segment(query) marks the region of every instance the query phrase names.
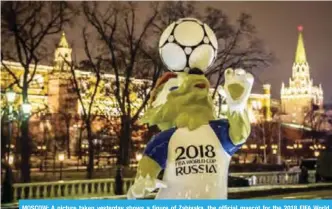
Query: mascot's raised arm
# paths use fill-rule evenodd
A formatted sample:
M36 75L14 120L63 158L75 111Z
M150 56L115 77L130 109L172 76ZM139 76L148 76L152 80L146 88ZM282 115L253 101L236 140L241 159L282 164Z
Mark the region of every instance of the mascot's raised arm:
M250 125L246 107L253 83L253 76L241 69L226 69L225 74L225 84L223 88L229 109L227 119L216 120L212 99L209 93L209 82L204 75L203 71L211 64L213 59L208 60L200 58L208 53L204 53L192 60L194 53L201 46L197 47L185 58L190 61L183 65L170 65L161 52L164 63L174 72L168 72L158 80L157 84L152 93L150 100L150 106L142 119L143 122L158 126L162 131L153 137L147 145L143 158L139 162L136 179L134 183L128 192L128 198L143 198L147 193L159 188L156 199L227 199L227 181L229 164L232 156L246 140L250 133ZM177 25L167 32L169 36L176 35L177 28L186 22L193 23L198 21L191 18L180 21L177 21ZM164 172L162 180L156 179L162 169ZM213 45L213 37L209 36L207 41ZM189 32L190 27L185 30L190 34L198 34ZM205 34L209 31L204 24ZM203 42L198 40L197 44ZM160 46L166 48L162 43ZM181 40L174 37L179 42Z

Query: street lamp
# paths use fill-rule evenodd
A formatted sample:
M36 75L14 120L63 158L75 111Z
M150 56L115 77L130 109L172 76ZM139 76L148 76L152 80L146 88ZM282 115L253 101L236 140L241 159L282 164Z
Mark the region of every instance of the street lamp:
M11 104L15 101L16 97L16 92L15 92L11 89L10 89L6 92L6 96L7 102Z
M16 92L15 92L10 88L6 93L6 97L8 104L8 117L9 121L8 134L8 140L6 145L8 149L7 152L7 154L9 157L10 149L12 134L12 120L13 118L12 113L13 109L12 105L14 102L16 98Z
M300 161L299 157L299 153L301 152L299 152L303 147L303 146L300 142L296 142L292 145L294 146L289 146L294 150L297 164L299 164L299 159ZM289 149L289 148L290 147L286 148Z
M272 152L273 154L277 154L278 145L274 144L272 146L271 144ZM279 149L280 149L280 148L279 147Z
M58 154L58 159L60 162L60 180L62 180L62 175L63 163L65 156L66 155L62 152Z
M41 161L41 169L42 171L44 166L46 167L47 161L47 146L46 146L48 142L48 135L50 124L50 120L51 114L49 112L45 112L47 113L42 114L41 120L42 118L42 124L41 122L43 129L43 140L41 148L42 152Z
M14 164L14 155L13 154L9 154L8 161L8 163L10 166Z
M12 130L12 126L13 114L12 116L13 109L12 105L14 102L16 98L16 93L10 88L6 93L6 97L8 105L8 134L7 143L5 143L7 149L5 155L5 160L7 161L8 165L6 165L6 173L4 183L2 186L3 188L2 201L5 202L12 202L13 198L12 193L13 195L13 175L11 166L13 165L14 161L14 156L10 153L11 147Z
M45 154L46 150L46 146L44 145L40 146L40 145L37 146L38 154L39 156L43 156L41 155ZM43 169L43 160L41 157L40 162L40 167L39 168L41 172Z
M10 151L11 147L12 129L12 124L13 114L12 116L13 109L12 105L14 102L16 98L16 92L15 92L10 88L6 93L6 97L8 104L8 117L9 121L8 134L8 138L7 145L6 145L8 150L7 151L8 161L9 159Z
M28 102L24 103L22 105L22 112L24 117L28 117L30 115L32 108L31 104Z
M95 146L93 146L97 149L95 149L97 152L97 165L99 169L100 159L100 152L102 141L102 139L94 139L93 142Z
M320 153L318 150L314 152L314 156L317 157L319 157Z
M314 157L316 157L316 158L320 156L320 151L326 149L326 147L320 144L313 144L315 145L308 147L315 152L313 152Z
M84 154L83 159L83 164L86 165L88 148L89 146L87 141L83 140L82 145L81 143L81 148Z

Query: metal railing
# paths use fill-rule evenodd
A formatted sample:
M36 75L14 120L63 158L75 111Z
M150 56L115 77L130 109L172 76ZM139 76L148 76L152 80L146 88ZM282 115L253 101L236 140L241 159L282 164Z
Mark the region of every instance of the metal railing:
M252 185L282 185L293 184L297 184L299 181L300 172L251 172L249 173L232 173L229 175L236 177L241 177L249 180L249 184ZM309 175L308 179L309 183L314 183L315 181L315 171L309 171Z
M59 198L63 199L67 198L80 197L103 196L111 196L115 195L115 179L93 179L91 180L75 180L67 181L47 182L25 183L17 183L13 185L14 189L14 203L20 199L48 199ZM123 178L123 192L127 192L129 188L133 183L134 179L130 178Z

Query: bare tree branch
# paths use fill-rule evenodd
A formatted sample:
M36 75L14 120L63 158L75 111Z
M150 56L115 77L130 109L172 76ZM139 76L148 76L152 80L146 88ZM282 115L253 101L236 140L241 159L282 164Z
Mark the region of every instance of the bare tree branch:
M1 2L2 9L1 18L2 40L6 40L7 44L3 44L2 53L1 52L2 63L6 60L16 61L20 63L23 68L23 77L22 82L18 79L16 74L7 66L3 65L6 70L13 78L17 86L21 88L22 98L23 102L28 102L28 91L30 83L34 81L34 77L37 71L39 62L42 54L46 54L45 49L46 41L47 37L60 31L65 23L67 23L71 17L71 10L69 6L66 2L24 2L20 1L14 2L7 1L5 2ZM21 176L23 182L30 182L30 162L31 146L29 134L29 118L22 120L21 127L21 160ZM34 65L31 73L30 72L32 65Z
M154 72L153 71L161 72L162 68L154 64L156 62L144 54L151 49L148 49L147 38L149 31L153 29L153 25L158 15L158 10L155 10L145 21L141 30L136 24L138 18L136 13L137 9L135 3L128 3L122 4L119 8L119 4L101 3L100 2L88 3L84 2L82 5L84 15L88 23L92 26L98 37L98 43L100 48L107 49L106 52L97 52L96 57L102 57L110 62L112 67L109 71L113 72L115 83L113 92L115 99L115 106L119 108L121 121L120 140L121 153L125 151L129 146L131 139L132 127L147 103L149 96L142 98L142 103L139 104L130 97L140 91L136 89L144 88L144 86L134 82L135 77L142 71L152 71L147 75L152 75L152 79L156 80L160 73ZM128 154L121 154L122 157L128 157ZM108 8L105 10L99 10L100 7ZM148 69L142 69L143 66Z

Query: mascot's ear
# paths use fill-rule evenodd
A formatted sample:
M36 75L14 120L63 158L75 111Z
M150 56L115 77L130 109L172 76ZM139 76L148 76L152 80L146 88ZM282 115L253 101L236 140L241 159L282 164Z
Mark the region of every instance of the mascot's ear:
M155 100L157 97L159 92L162 88L162 87L169 79L173 78L177 78L179 76L176 73L172 72L167 72L161 76L157 81L155 86L151 92L149 101L149 105L153 105L152 104Z
M176 78L179 76L176 73L172 72L167 72L164 74L157 80L155 88L157 88L165 83L170 79L172 78Z

